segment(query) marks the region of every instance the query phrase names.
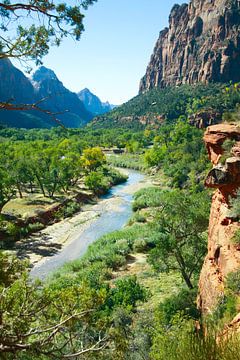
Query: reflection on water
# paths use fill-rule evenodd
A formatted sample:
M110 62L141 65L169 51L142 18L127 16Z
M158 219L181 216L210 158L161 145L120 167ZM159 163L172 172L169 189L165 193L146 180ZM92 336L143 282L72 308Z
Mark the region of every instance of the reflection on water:
M43 263L33 268L31 272L32 277L36 277L43 278L47 277L50 273L58 268L68 261L74 260L82 256L86 251L89 245L103 235L122 228L126 224L130 217L132 212L131 203L133 198L132 194L128 193L128 188L133 185L137 184L143 180L144 176L137 171L129 170L129 176L128 181L123 184L118 185L111 189L107 195L102 196L103 201L97 205L97 210L99 213L99 217L94 220L85 230L81 235L68 245L59 253L49 258Z

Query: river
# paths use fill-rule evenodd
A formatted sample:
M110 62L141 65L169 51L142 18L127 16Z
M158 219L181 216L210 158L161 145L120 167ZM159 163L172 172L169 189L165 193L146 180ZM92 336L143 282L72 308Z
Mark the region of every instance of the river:
M70 241L59 251L54 255L43 259L34 266L31 272L31 276L43 279L62 266L65 262L77 259L85 253L89 245L105 234L121 229L128 221L132 213L132 206L133 194L138 190L151 184L150 179L146 177L138 171L130 170L124 170L128 175L128 179L125 183L115 186L109 191L107 195L103 196L97 204L93 205L85 205L83 211L87 212L89 211L96 216L83 226L78 222L74 223L76 217L74 215L71 220L74 227L74 235Z

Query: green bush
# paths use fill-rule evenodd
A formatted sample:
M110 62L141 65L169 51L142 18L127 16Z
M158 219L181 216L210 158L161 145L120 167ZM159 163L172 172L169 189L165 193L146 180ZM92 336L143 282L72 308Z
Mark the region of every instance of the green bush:
M235 233L233 237L232 236L231 240L235 245L240 245L240 229L238 229Z
M230 273L227 277L226 284L227 288L228 288L236 294L240 295L240 270L235 272Z
M144 253L149 248L148 245L148 241L147 243L146 239L140 238L135 240L133 246L133 250L135 253L142 252Z
M85 184L91 191L92 189L94 193L106 193L110 186L109 185L108 179L100 172L93 171L90 173L85 178Z
M150 360L240 360L240 340L239 335L235 335L226 339L217 338L217 336L211 328L207 329L207 335L205 336L195 330L195 323L185 318L178 315L168 327L159 325L153 337L153 343L150 355Z
M29 233L36 232L41 230L45 227L42 223L38 222L34 223L28 224L28 231Z
M171 323L175 316L179 313L183 315L196 320L200 318L200 313L197 307L196 301L197 295L197 289L191 290L183 288L176 294L174 294L159 305L158 310L158 315L161 320L166 325Z
M236 218L234 219L239 219L240 215L240 191L238 191L236 195L237 196L230 199L230 204L229 217Z
M122 255L114 253L110 254L108 254L105 260L105 262L106 266L114 270L116 270L120 268L121 267L126 264L126 258Z
M122 305L126 307L131 306L131 307L135 307L138 301L142 301L142 302L146 301L148 295L146 291L138 282L136 276L130 276L115 282L115 285L111 292L111 303L117 305Z

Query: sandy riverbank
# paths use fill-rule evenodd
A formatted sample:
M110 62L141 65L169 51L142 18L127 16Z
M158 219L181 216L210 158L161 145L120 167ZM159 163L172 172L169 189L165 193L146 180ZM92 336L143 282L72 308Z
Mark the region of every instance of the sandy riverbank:
M67 246L78 238L89 228L93 225L97 218L106 212L116 212L120 211L123 200L120 196L113 196L105 199L100 199L95 205L84 205L79 213L70 218L65 219L55 224L49 226L38 233L16 243L14 251L19 258L28 258L33 267L42 263L47 259L59 253ZM133 194L142 188L153 185L151 178L146 176L142 181L132 184L126 184L121 191L124 194L129 195ZM124 169L120 170L129 176L130 170Z

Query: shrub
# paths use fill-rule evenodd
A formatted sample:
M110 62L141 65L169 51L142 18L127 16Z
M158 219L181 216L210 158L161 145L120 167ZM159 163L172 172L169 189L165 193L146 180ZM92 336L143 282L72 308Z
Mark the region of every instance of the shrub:
M236 197L232 198L230 201L230 206L229 215L230 217L238 219L240 216L240 191L238 191L236 195Z
M109 188L109 182L108 182L106 177L100 172L96 172L94 171L85 177L85 184L91 191L92 189L94 193L108 192L107 191Z
M180 313L188 317L193 319L197 319L200 317L200 313L196 305L196 301L197 293L196 289L192 290L187 289L183 288L176 294L174 294L159 305L158 311L158 315L165 325L170 324L176 315L176 314Z
M105 260L106 266L114 270L116 270L122 266L126 264L126 260L125 257L119 254L114 253L110 254L112 253L108 254Z
M148 248L148 244L146 240L142 238L138 239L137 238L134 242L133 247L133 251L136 252L145 252Z
M117 253L121 254L121 255L125 256L130 253L130 248L129 241L125 239L121 239L117 241L115 245Z
M43 229L44 227L44 225L42 223L38 222L30 224L28 226L28 232L30 233L39 231Z
M232 236L231 240L235 245L240 245L240 229L238 229L235 233L233 237Z
M228 288L236 294L240 295L240 270L238 270L238 271L230 273L227 277L227 281L226 283Z
M136 276L131 276L120 280L116 281L115 286L112 290L111 299L112 304L117 305L122 305L126 307L128 306L135 307L137 302L140 301L146 301L147 297L147 293L145 289L138 283Z
M6 233L10 236L14 237L14 238L19 236L20 234L20 230L19 226L16 225L16 224L9 222L7 222L6 227Z

